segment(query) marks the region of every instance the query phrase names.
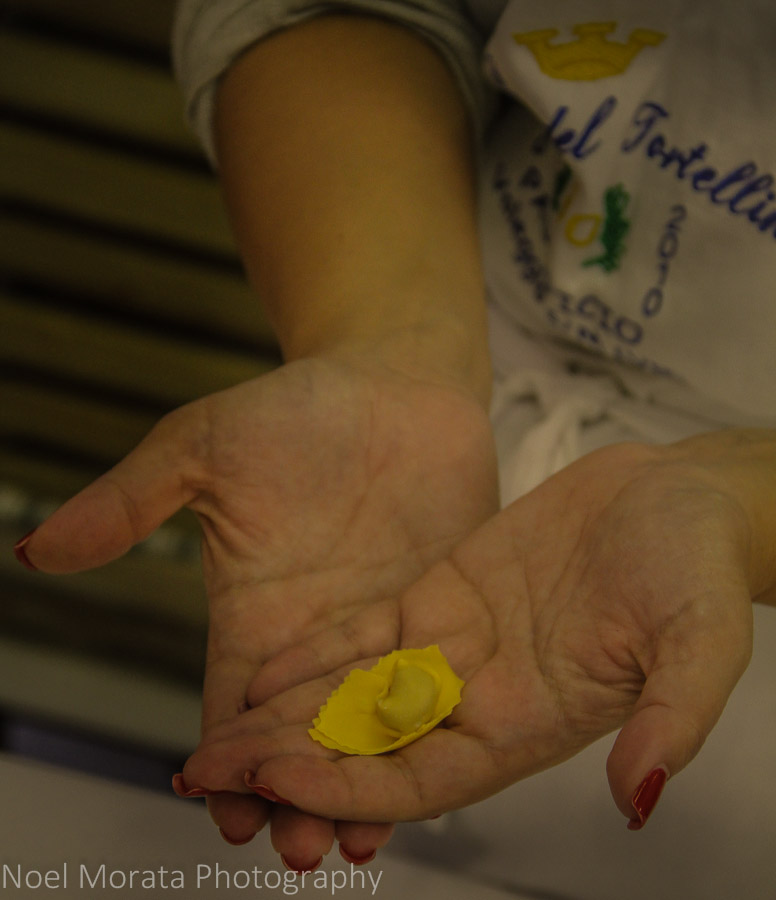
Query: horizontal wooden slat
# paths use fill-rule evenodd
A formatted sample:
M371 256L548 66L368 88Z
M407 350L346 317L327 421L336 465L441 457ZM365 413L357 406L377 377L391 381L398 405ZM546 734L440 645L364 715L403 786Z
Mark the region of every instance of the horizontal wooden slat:
M22 452L6 445L5 441L0 441L0 494L5 490L4 485L9 485L24 498L14 515L18 518L26 516L30 528L47 515L49 511L87 485L104 471L104 466L96 465L87 462L76 464L71 460L65 461L53 454L47 458L41 458L28 452Z
M206 602L198 566L175 564L134 553L95 571L58 577L20 571L12 555L0 559L0 583L4 586L3 603L0 607L0 632L57 644L70 650L125 662L133 658L136 666L192 677L201 676L204 656L204 638L206 626ZM14 540L14 533L0 527L0 538L6 545Z
M144 413L115 404L100 402L83 396L46 388L42 386L0 380L0 441L4 437L12 437L19 442L24 441L40 442L63 449L74 456L82 454L85 459L98 458L107 461L116 461L134 447L154 425L157 417L150 413Z
M241 274L191 259L185 259L93 234L82 234L65 226L7 216L0 219L0 269L22 279L59 285L74 295L81 294L93 303L103 303L109 308L158 317L162 320L180 319L181 323L209 330L213 335L270 345L275 343L270 327L254 294Z
M0 127L0 193L6 201L0 229L0 541L5 547L133 448L165 410L264 373L276 364L269 327L242 275L215 178L194 158L201 155L183 120L183 104L170 75L168 46L175 0L4 0L0 36L0 103L8 115ZM78 654L107 657L136 671L143 667L199 681L206 628L206 605L198 557L199 531L195 516L183 510L122 559L96 571L60 578L24 572L10 553L0 554L0 631Z
M161 525L149 538L137 545L121 558L96 570L63 577L48 576L37 572L33 578L20 567L11 554L0 554L0 583L10 578L23 589L34 588L93 606L121 611L134 620L176 620L198 630L205 624L206 613L199 555L200 529L191 511L182 510ZM34 527L51 514L67 497L57 497L57 502L33 497L17 484L0 480L0 534L3 546L10 547L23 531L19 529ZM11 598L4 594L4 603L11 603Z
M235 250L216 182L209 176L105 149L84 142L65 139L30 128L5 123L0 126L0 145L3 163L0 167L0 190L7 195L93 219L234 255Z
M182 98L169 73L159 67L60 41L6 28L0 32L0 103L6 103L12 108L82 124L196 154L199 145L184 123Z
M0 360L25 367L36 366L44 372L149 399L165 407L171 407L255 377L271 368L263 361L188 342L178 341L174 337L142 331L20 300L7 294L0 293Z
M140 553L130 553L123 558L90 572L66 576L47 576L42 573L34 573L40 583L31 587L41 588L55 596L59 594L78 598L92 605L127 615L130 620L142 618L170 623L175 620L201 628L206 622L206 602L200 569L197 563L177 563ZM24 571L17 573L14 567L18 565L11 554L10 562L3 561L0 565L0 576L12 577L15 582L24 579ZM2 532L6 540L12 540L9 534Z
M3 0L3 9L8 12L15 12L27 16L31 15L84 30L90 33L150 46L162 51L167 50L169 35L176 0L66 0Z
M63 577L26 573L10 554L0 554L0 584L16 584L19 590L3 590L3 605L7 611L21 592L39 595L42 609L47 595L70 602L81 610L90 607L120 614L137 623L178 622L194 630L202 630L206 620L206 604L199 557L199 528L192 513L184 510L167 521L145 541L137 545L121 558L96 570ZM0 544L9 548L21 533L20 529L33 527L49 515L66 498L58 497L57 502L36 498L16 483L0 479ZM65 607L61 613L66 616L69 610Z

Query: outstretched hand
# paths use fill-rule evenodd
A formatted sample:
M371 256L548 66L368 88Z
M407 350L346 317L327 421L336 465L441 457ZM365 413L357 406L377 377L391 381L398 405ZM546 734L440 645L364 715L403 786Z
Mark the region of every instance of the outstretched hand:
M259 671L248 692L252 709L210 731L185 768L186 780L213 789L241 790L245 772L298 808L318 816L371 822L422 819L483 799L519 779L567 759L595 739L621 727L609 759L608 775L615 802L634 828L642 826L665 774L675 774L696 755L748 662L751 649L751 598L759 588L749 583L749 543L743 511L712 462L697 463L692 442L667 448L615 445L583 458L489 520L402 594L367 607L278 656ZM436 642L466 684L462 701L442 726L400 751L381 756L345 756L316 744L306 732L319 707L352 667L369 667L380 656L397 647L423 647Z
M497 509L495 461L487 415L473 398L454 388L423 381L380 366L312 359L289 364L266 376L188 405L165 417L129 457L66 504L37 529L24 548L30 562L45 572L67 573L99 566L123 554L183 505L195 510L203 529L203 564L210 618L203 707L203 737L243 709L252 677L278 652L332 626L343 625L357 610L398 594ZM292 867L305 867L327 851L336 835L348 857L364 858L389 838L389 826L337 823L271 804L246 788L240 772L239 795L218 792L207 799L211 813L227 839L240 844L260 829L274 809L271 840ZM178 780L177 790L200 796L199 783Z

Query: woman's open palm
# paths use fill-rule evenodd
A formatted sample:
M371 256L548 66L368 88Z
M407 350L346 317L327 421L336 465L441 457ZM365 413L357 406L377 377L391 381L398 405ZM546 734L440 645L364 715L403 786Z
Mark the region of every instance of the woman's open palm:
M36 531L26 548L30 560L43 571L62 573L95 567L119 556L184 504L195 511L203 528L203 563L210 617L203 711L203 735L242 709L251 678L275 653L351 616L358 609L401 592L497 507L496 467L487 415L473 399L455 389L415 379L376 365L359 367L321 359L295 362L261 378L192 403L165 417L129 457L62 507ZM272 806L257 796L220 794L209 799L211 813L227 838L239 843L263 826ZM334 824L284 810L273 824L273 842L294 865L312 861L304 853L308 843L286 835L310 834L317 849L332 845ZM389 830L339 824L337 835L356 857L386 840ZM179 780L180 793L191 788Z
M609 761L609 778L616 804L629 819L638 820L630 799L643 778L658 766L675 774L696 754L749 660L751 645L751 594L746 575L746 543L739 508L720 488L713 470L691 463L681 444L669 449L620 444L586 456L489 520L400 596L375 604L279 655L258 673L248 693L253 709L211 731L185 768L186 778L210 788L239 790L246 773L300 809L335 819L394 821L424 818L480 800L525 776L566 759L597 738L622 726ZM466 684L462 701L442 726L400 751L380 756L345 756L315 743L306 732L319 707L353 666L367 667L395 647L421 647L437 643Z

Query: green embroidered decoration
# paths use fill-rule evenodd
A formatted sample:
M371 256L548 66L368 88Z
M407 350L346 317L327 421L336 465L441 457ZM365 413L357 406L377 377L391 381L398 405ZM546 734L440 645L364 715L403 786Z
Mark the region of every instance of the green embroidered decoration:
M599 256L586 260L581 264L586 267L599 266L607 272L611 273L619 268L622 256L625 251L625 238L630 228L630 221L624 216L630 201L630 195L624 188L622 183L607 189L604 196L605 219L599 240L604 249L604 253Z

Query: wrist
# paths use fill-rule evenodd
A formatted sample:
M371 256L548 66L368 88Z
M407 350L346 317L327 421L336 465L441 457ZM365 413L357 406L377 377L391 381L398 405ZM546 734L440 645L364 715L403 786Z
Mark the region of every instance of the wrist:
M710 477L715 488L738 512L736 528L739 539L752 600L776 606L776 429L730 429L698 436L671 446L670 453L700 467L701 471Z
M378 301L354 303L350 309L343 307L321 317L301 316L284 329L277 329L284 358L288 361L312 357L327 357L358 364L377 365L400 372L411 377L448 386L472 395L485 410L489 407L492 377L483 298L479 311L473 306L468 316L459 315L447 308L434 305L433 301L405 306Z

